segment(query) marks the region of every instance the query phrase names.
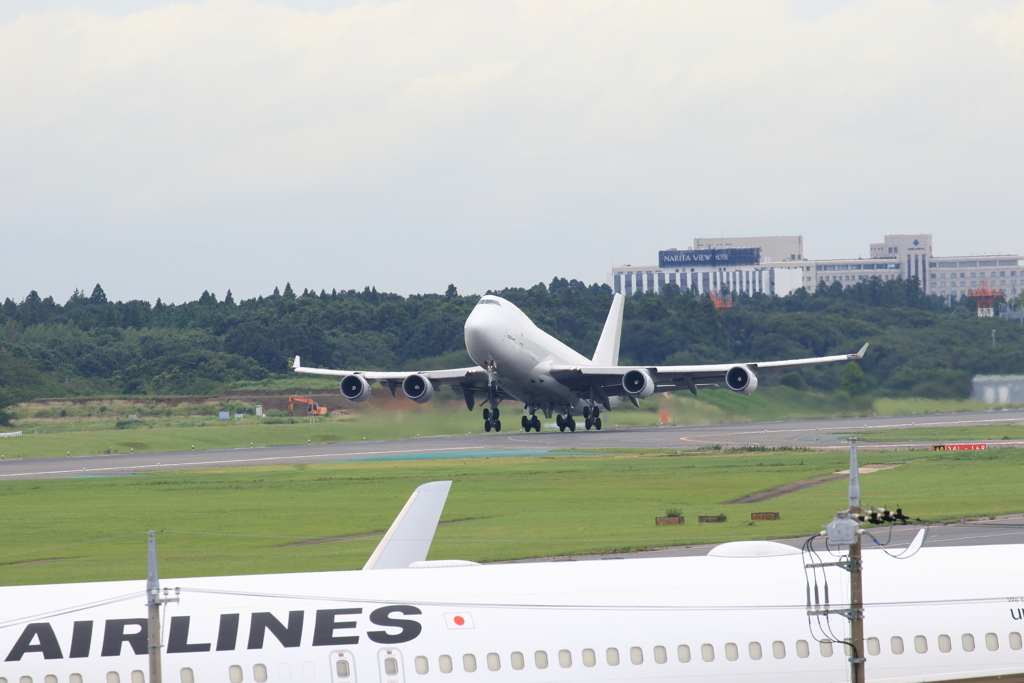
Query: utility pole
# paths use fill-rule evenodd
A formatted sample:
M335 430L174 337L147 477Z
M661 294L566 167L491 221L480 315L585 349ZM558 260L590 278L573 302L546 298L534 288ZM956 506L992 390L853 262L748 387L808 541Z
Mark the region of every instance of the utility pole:
M851 665L851 683L866 683L865 671L864 620L861 543L861 537L858 532L849 548L851 597L850 602L850 612L852 651L850 659ZM851 440L849 487L848 488L850 517L855 520L859 520L861 515L859 476L859 465L856 438Z
M162 598L160 592L156 549L155 532L150 529L148 539L148 564L146 592L147 596L148 619L147 628L150 683L162 683L162 673L161 654L162 642L160 628L160 607L167 603L179 601L180 589L175 588L175 596L170 598L168 589L164 589Z
M826 585L824 606L820 603L816 587L812 606L810 588L808 588L808 615L821 615L840 614L850 621L850 658L851 683L866 683L863 621L864 617L860 528L861 512L858 457L856 440L851 438L850 464L848 492L848 509L838 512L822 534L826 535L830 544L838 546L847 546L847 556L837 561L807 564L805 568L818 568L837 567L850 571L850 599L848 608L833 609L830 605Z

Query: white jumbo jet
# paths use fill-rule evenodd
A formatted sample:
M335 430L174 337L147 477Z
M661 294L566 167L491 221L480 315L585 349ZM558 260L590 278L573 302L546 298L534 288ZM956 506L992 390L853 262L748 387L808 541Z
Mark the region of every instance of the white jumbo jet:
M527 413L521 421L524 431L540 431L541 423L535 412L540 409L547 418L557 413L556 423L561 431L576 429L575 415L583 416L586 429L602 429L601 411L613 409L626 396L634 405L655 393L687 389L696 395L698 388L725 387L748 396L759 386L754 370L789 368L862 358L869 344L852 354L779 361L724 364L667 366L618 366L624 297L616 293L593 357L588 359L537 327L521 310L505 299L491 295L483 296L464 324L465 347L476 366L444 370L393 372L324 369L303 367L299 355L293 359L294 372L341 376L340 392L348 401L361 402L370 398L372 382L379 382L395 396L400 386L406 397L421 404L430 400L437 389L446 384L463 395L467 408L472 411L478 397L482 398L485 431L501 431L499 403L506 399L521 401Z
M847 620L807 616L812 588L800 549L765 541L725 543L702 557L482 565L470 562L425 560L450 482L434 482L418 488L362 571L174 579L164 584L180 588L180 601L162 607L162 678L169 683L511 683L699 682L830 683L850 680ZM1024 549L1020 545L924 548L901 562L878 550L864 552L865 643L866 671L872 683L1010 683L1024 681ZM0 683L145 683L153 680L148 665L146 590L159 584L142 580L0 588ZM833 609L844 609L847 574L832 566L814 575L813 592L829 601L822 572L831 572Z

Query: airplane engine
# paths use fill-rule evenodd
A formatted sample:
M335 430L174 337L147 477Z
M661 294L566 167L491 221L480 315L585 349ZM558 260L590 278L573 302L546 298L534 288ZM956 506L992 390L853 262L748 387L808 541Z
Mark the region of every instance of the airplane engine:
M655 392L655 382L648 372L644 370L631 370L623 375L622 382L623 387L629 395L642 399L650 397Z
M350 401L357 403L366 401L371 396L371 391L369 383L360 375L348 375L341 380L340 387L340 391L343 397Z
M738 393L746 395L752 394L757 388L758 384L757 378L754 374L747 366L739 365L730 368L727 372L725 378L728 388Z
M434 393L434 388L431 382L424 376L417 374L410 374L402 381L402 388L406 397L417 403L422 404L427 403L432 397Z

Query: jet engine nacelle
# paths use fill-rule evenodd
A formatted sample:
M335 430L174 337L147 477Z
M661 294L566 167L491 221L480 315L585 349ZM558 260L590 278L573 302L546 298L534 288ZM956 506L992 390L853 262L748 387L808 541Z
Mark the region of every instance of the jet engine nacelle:
M350 401L357 403L366 401L371 396L371 391L369 383L360 375L348 375L341 380L340 387L340 391L343 397Z
M746 395L752 394L757 388L758 384L757 378L748 366L738 365L730 368L727 372L725 378L728 388L738 393Z
M622 381L622 385L625 391L631 396L642 399L650 397L655 392L655 382L649 373L645 370L631 370L623 375Z
M402 381L402 389L406 397L417 403L422 404L427 403L432 397L434 393L434 388L431 382L425 376L418 374L410 374Z

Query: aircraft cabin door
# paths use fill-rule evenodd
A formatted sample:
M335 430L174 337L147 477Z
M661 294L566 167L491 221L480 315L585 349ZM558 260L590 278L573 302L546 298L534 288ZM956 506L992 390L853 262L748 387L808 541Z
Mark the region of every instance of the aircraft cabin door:
M401 655L399 651L394 649L382 649L379 653L380 683L404 683L404 672Z
M356 683L356 673L352 653L347 651L333 651L330 655L330 666L332 683Z

